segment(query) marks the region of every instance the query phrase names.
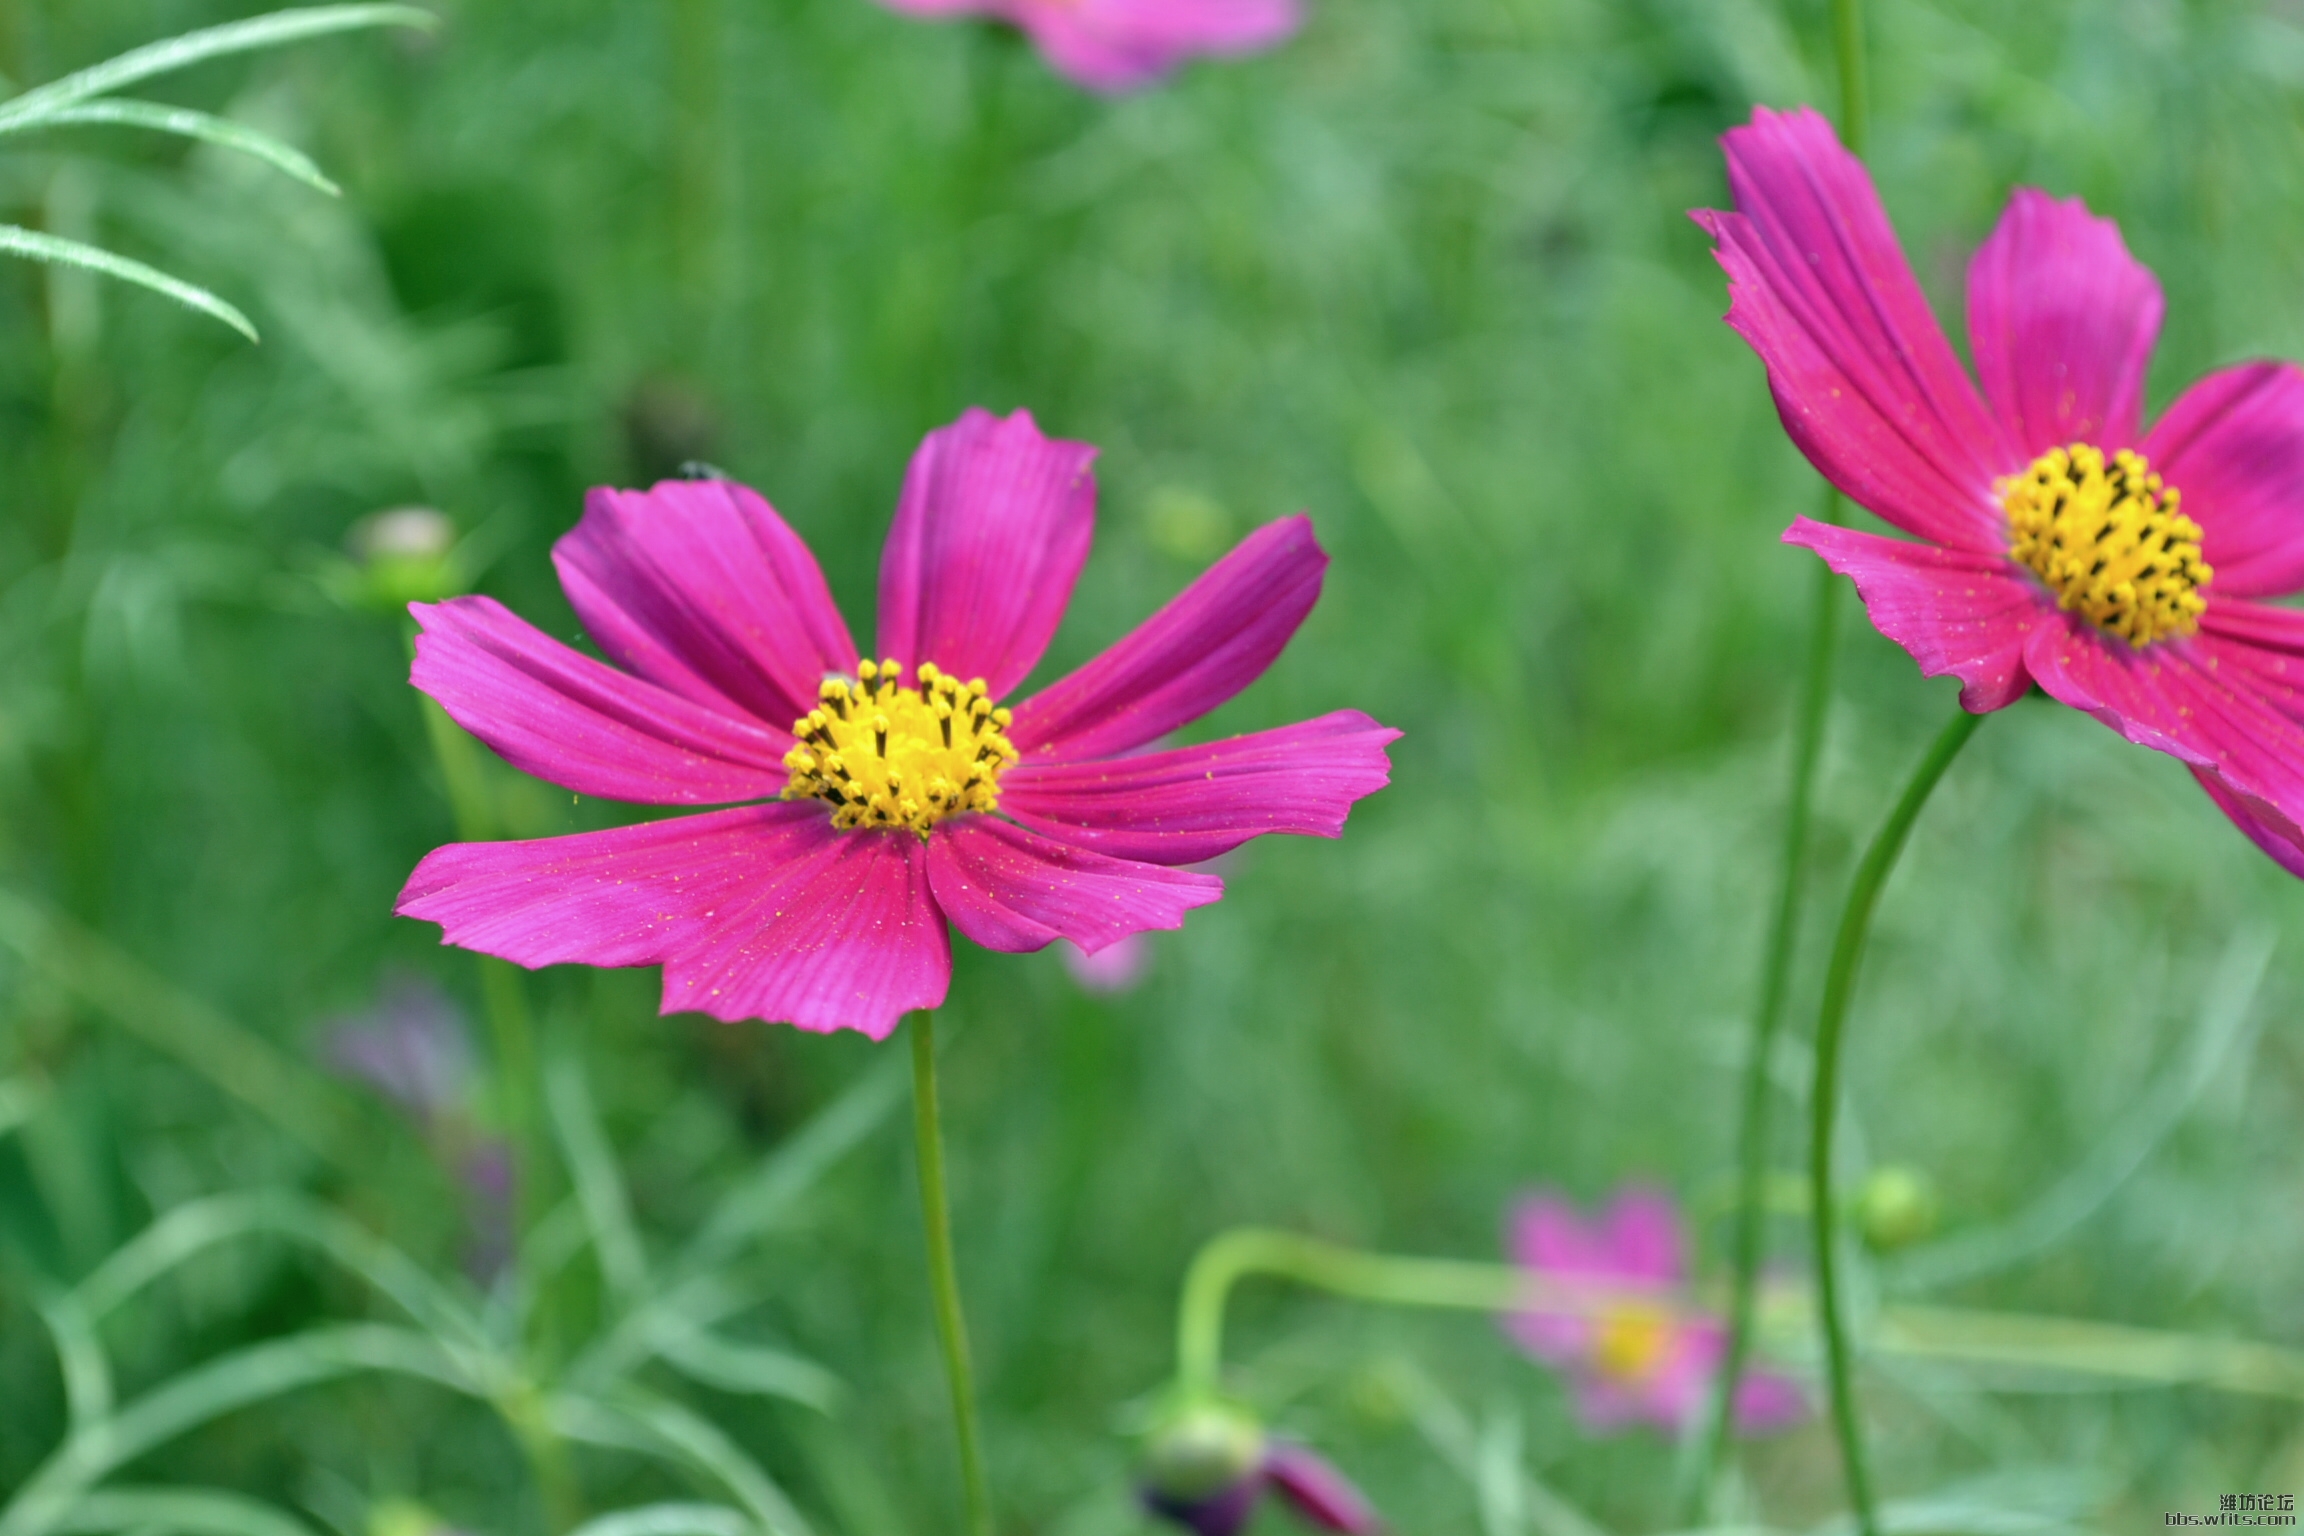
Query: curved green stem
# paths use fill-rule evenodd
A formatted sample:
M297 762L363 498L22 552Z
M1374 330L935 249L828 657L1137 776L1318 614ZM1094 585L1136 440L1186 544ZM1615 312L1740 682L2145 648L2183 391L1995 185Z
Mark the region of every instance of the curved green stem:
M1686 1514L1689 1525L1702 1523L1731 1441L1734 1391L1750 1358L1758 1275L1764 1242L1768 1204L1766 1197L1774 1096L1770 1069L1776 1051L1806 889L1806 855L1815 777L1828 716L1841 584L1837 574L1819 560L1816 568L1807 662L1796 723L1791 779L1780 854L1778 897L1766 941L1760 993L1744 1070L1739 1123L1739 1170L1724 1367L1715 1380ZM1836 490L1826 498L1826 521L1837 521L1841 500Z
M1797 716L1776 905L1765 942L1760 991L1742 1089L1738 1140L1741 1187L1732 1252L1727 1343L1723 1368L1715 1380L1685 1514L1690 1525L1702 1522L1731 1440L1735 1392L1750 1357L1757 1279L1766 1229L1761 1187L1766 1177L1772 1098L1769 1079L1805 897L1805 859L1816 765L1820 757L1831 691L1841 583L1821 561L1816 568L1802 693ZM1840 93L1840 137L1850 152L1862 155L1868 134L1868 96L1862 0L1831 0L1832 30ZM1837 488L1827 492L1822 521L1838 523L1844 505Z
M1225 1307L1232 1287L1248 1274L1275 1275L1341 1295L1382 1303L1484 1311L1507 1311L1524 1306L1545 1290L1542 1282L1525 1270L1507 1265L1375 1255L1273 1229L1236 1229L1211 1240L1195 1258L1187 1274L1178 1323L1178 1385L1186 1396L1211 1396L1218 1393ZM1606 1304L1606 1298L1594 1292L1581 1299L1557 1298L1564 1309Z
M1842 1312L1832 1162L1844 1023L1881 889L1898 860L1913 825L1943 775L1985 717L1961 710L1940 732L1866 852L1856 871L1835 939L1819 1009L1811 1099L1810 1194L1818 1315L1826 1351L1827 1385L1852 1505L1862 1536L1878 1536L1878 1522L1853 1392L1851 1359Z
M1841 98L1840 137L1851 153L1861 156L1865 152L1869 123L1869 108L1862 0L1832 0L1831 13Z
M914 1078L916 1153L931 1286L934 1294L937 1327L946 1367L962 1469L969 1532L974 1536L988 1536L992 1528L988 1490L979 1436L969 1350L953 1252L936 1081L933 1011L915 1013L909 1030Z

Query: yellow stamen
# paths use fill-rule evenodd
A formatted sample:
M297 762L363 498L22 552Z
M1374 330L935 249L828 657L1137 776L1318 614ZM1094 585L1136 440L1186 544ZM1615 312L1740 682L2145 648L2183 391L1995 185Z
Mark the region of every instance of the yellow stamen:
M899 662L861 660L856 681L829 678L820 686L820 704L793 724L797 744L783 759L790 775L783 799L820 798L834 806L833 825L844 829L906 826L924 838L935 824L949 816L997 808L999 775L1020 755L1004 734L1012 713L991 706L983 678L963 682L926 661L918 665L915 683L904 686Z
M2057 597L2059 605L2139 648L2159 640L2192 636L2207 605L2201 593L2214 574L2201 558L2201 528L2179 511L2180 492L2165 485L2140 454L2121 449L2109 461L2094 445L2076 444L2049 450L2026 471L1997 485L2010 522L2010 555L2036 573Z
M1607 1308L1598 1315L1592 1351L1593 1363L1602 1374L1621 1382L1638 1382L1650 1376L1662 1362L1674 1337L1674 1315L1667 1307L1654 1303L1627 1301Z

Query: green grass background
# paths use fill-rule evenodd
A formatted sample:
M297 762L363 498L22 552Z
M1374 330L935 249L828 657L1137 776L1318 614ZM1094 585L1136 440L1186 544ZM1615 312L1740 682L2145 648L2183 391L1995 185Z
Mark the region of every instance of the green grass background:
M945 1081L959 1234L1005 1532L1128 1533L1128 1412L1162 1381L1182 1266L1226 1224L1264 1222L1397 1251L1490 1256L1515 1191L1657 1180L1717 1212L1775 841L1811 558L1775 542L1820 489L1781 431L1689 209L1726 197L1715 138L1754 104L1833 103L1822 0L1322 0L1291 47L1117 102L1078 93L1003 32L908 22L862 0L443 0L437 37L357 36L188 73L153 94L256 121L310 150L347 188L338 204L244 162L89 129L0 145L0 217L108 242L216 288L265 329L260 348L149 296L19 264L0 269L0 884L308 1062L320 1019L364 1005L394 968L425 972L480 1009L474 962L388 912L408 868L454 831L393 620L332 603L323 576L357 517L411 501L443 508L492 555L479 585L559 635L575 630L546 558L591 483L637 484L699 456L760 487L814 547L859 634L904 460L923 432L980 403L1103 446L1098 544L1041 679L1093 655L1259 522L1308 508L1334 560L1323 603L1270 676L1198 729L1206 737L1355 706L1403 729L1392 786L1357 810L1343 841L1253 844L1132 995L1086 997L1054 958L958 954ZM2304 1343L2302 897L2165 761L2062 709L2028 702L1989 724L1929 811L1888 897L1854 1022L1848 1168L1907 1163L1941 1185L1949 1233L1992 1230L2168 1100L2220 969L2265 931L2279 943L2236 1045L2108 1199L2048 1247L1927 1299ZM1941 314L2012 182L2086 196L2159 274L2170 300L2153 407L2210 365L2304 351L2304 11L2200 0L1872 0L1876 178ZM201 1074L91 1002L90 960L39 937L0 953L0 1052L35 1110L0 1147L0 1489L18 1482L64 1432L63 1390L35 1303L183 1200L236 1188L307 1188L452 1275L454 1197L413 1132L375 1110L358 1167L328 1168ZM1515 1462L1621 1533L1670 1527L1672 1445L1582 1436L1558 1387L1478 1317L1390 1315L1252 1285L1231 1350L1245 1394L1351 1467L1404 1532L1560 1532L1509 1494ZM763 1461L822 1528L865 1536L953 1529L957 1492L900 1117L834 1170L754 1257L766 1298L731 1331L790 1344L850 1383L837 1416L664 1381ZM1865 1377L1880 1476L1891 1497L1940 1501L1934 1530L2129 1530L2235 1490L2304 1491L2304 1428L2292 1403L1885 1367ZM560 971L529 984L544 1047L584 1061L652 1249L691 1231L718 1193L895 1046L654 1014L654 974ZM417 1498L474 1533L542 1528L515 1445L490 1416L425 1388L351 1381L229 1416L137 1465L136 1480L233 1486L356 1531L375 1500ZM1816 883L1779 1114L1788 1168L1821 935L1857 844L1953 699L1849 613L1822 788ZM288 1249L255 1244L195 1264L107 1333L133 1390L238 1345L375 1305ZM0 72L19 86L253 7L199 0L0 0ZM1840 1508L1832 1446L1814 1426L1746 1453L1755 1507L1792 1528ZM490 764L503 818L525 836L610 818ZM1399 1385L1409 1361L1465 1416L1470 1465L1442 1456ZM536 1348L572 1349L602 1305L584 1261L565 1274ZM595 1509L682 1491L637 1459L583 1461Z

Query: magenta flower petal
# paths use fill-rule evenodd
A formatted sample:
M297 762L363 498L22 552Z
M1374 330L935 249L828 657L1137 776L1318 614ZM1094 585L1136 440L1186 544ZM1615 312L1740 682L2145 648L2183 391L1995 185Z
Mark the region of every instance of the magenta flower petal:
M1040 836L1026 828L984 816L970 816L945 825L928 844L928 875L938 905L967 937L989 949L1006 952L1034 951L1063 936L1090 954L1129 935L1149 930L1180 928L1186 911L1220 899L1223 881L1212 876L1119 859Z
M1973 714L1999 710L2024 695L2032 680L2023 660L2026 637L2036 625L2057 622L2053 609L2004 554L1982 554L1917 543L1836 527L1802 517L1784 534L1784 542L1814 549L1835 571L1853 578L1874 627L1912 654L1925 676L1955 675L1964 683L1960 703Z
M2304 815L2304 730L2249 691L2244 648L2210 635L2138 652L2102 644L2083 622L2059 615L2060 622L2040 625L2027 645L2027 664L2044 689L2062 702L2093 715L2132 742L2168 753L2195 768L2214 772L2253 814L2292 841L2304 841L2298 822Z
M1941 544L1981 552L2000 552L2008 541L1992 482L2022 465L1953 353L1908 266L1863 164L1841 147L1825 119L1808 109L1779 114L1763 108L1723 139L1737 212L1698 212L1731 283L1730 323L1762 358L1786 430L1823 473L1852 498L1902 529Z
M2079 199L2062 200L2022 187L2014 193L1997 227L1970 262L1967 297L1971 347L1986 397L2026 461L2059 446L2085 441L2110 452L2135 444L2146 370L2162 319L2163 302L2158 280L2130 255L2113 220L2092 216Z
M667 962L663 976L662 1011L695 1010L729 1023L753 1018L780 1020L814 1032L855 1029L875 1040L886 1039L907 1012L942 1005L951 971L949 934L929 885L929 847L907 830L847 833L826 832L829 846L785 873L757 871L733 920L724 912L701 946Z
M1342 711L1295 725L1171 751L1086 762L1024 761L1004 777L1001 810L1019 822L1072 845L1122 858L1174 866L1206 860L1268 832L1338 837L1354 802L1389 783L1386 745L1400 734L1357 711Z
M1569 1201L1549 1193L1524 1197L1513 1206L1506 1243L1513 1262L1548 1280L1563 1278L1605 1278L1609 1272L1609 1254L1601 1235L1587 1226L1580 1212ZM1529 1309L1508 1314L1504 1325L1525 1350L1548 1363L1565 1364L1580 1358L1589 1348L1593 1333L1592 1321L1580 1313Z
M917 16L939 18L973 14L1010 22L1026 32L1053 68L1084 87L1106 93L1133 90L1155 82L1194 55L1232 56L1262 50L1287 39L1302 22L1299 0L881 0L890 9Z
M1142 983L1152 963L1152 944L1145 936L1138 934L1122 938L1093 953L1082 950L1077 945L1067 944L1060 952L1066 968L1075 983L1090 993L1111 996L1130 992Z
M2190 770L2216 806L2263 852L2290 874L2304 879L2304 850L2275 829L2272 824L2255 814L2212 773L2195 767Z
M1611 1274L1624 1280L1668 1287L1680 1284L1686 1272L1678 1210L1669 1195L1651 1188L1634 1188L1617 1195L1603 1218L1603 1238Z
M771 1017L816 1030L852 1028L884 1038L905 1011L939 1004L949 977L949 945L927 889L925 851L909 833L836 833L817 804L778 802L530 842L455 844L436 850L418 865L394 910L443 926L443 941L532 967L558 963L616 966L663 964L665 1012L692 1009L724 1019Z
M1042 0L1036 4L1017 4L1022 23L1052 66L1081 85L1101 92L1125 92L1155 83L1194 55L1225 56L1260 51L1288 38L1300 25L1301 12L1294 0Z
M564 591L594 641L609 659L632 673L718 712L747 714L781 729L816 705L818 684L827 673L853 673L859 655L812 554L763 497L747 487L726 482L669 482L642 493L599 488L588 493L583 519L553 550Z
M2258 362L2207 375L2180 396L2139 446L2170 484L2182 489L2184 512L2202 527L2202 554L2215 573L2210 591L2219 598L2281 595L2304 587L2304 372L2286 363Z
M1318 598L1327 561L1307 518L1297 514L1257 530L1143 624L1105 652L1019 705L1009 737L1028 758L1036 752L1067 760L1105 756L1140 746L1218 707L1263 673L1288 642Z
M1549 1193L1526 1196L1514 1203L1507 1246L1515 1263L1543 1274L1594 1275L1609 1272L1609 1255L1601 1236L1588 1227L1580 1211L1567 1199Z
M1097 451L1088 445L1043 437L1027 410L1003 419L973 408L952 425L930 433L912 460L883 556L879 587L879 653L910 669L927 660L962 680L982 676L996 699L1018 686L1036 665L1060 621L1092 541L1096 487L1089 467Z
M648 804L718 804L776 795L788 779L781 759L792 738L761 723L717 711L584 656L538 631L490 598L461 596L437 605L410 605L421 627L410 680L513 766L583 795Z
M1373 1536L1384 1527L1367 1498L1335 1467L1304 1445L1277 1439L1269 1444L1264 1469L1271 1483L1309 1522L1321 1529L1353 1536Z

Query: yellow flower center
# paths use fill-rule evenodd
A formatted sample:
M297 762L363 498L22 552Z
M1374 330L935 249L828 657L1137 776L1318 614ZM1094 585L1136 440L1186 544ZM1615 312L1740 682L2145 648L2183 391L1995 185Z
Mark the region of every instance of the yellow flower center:
M2192 636L2206 605L2201 593L2214 574L2202 560L2200 527L2179 512L2179 491L2165 485L2140 454L2122 449L2107 462L2101 450L2085 443L2051 449L2023 473L1997 485L2010 522L2010 555L2036 573L2057 596L2059 605L2139 648L2164 638Z
M936 823L950 816L997 807L999 774L1020 755L1004 735L1012 712L991 706L984 679L961 682L927 661L919 664L914 684L903 685L898 661L861 661L856 682L834 677L821 683L820 704L792 726L797 743L783 760L791 776L782 799L819 798L835 806L833 824L843 829L908 826L924 838Z
M1651 1375L1662 1360L1674 1336L1674 1315L1669 1309L1656 1303L1624 1302L1606 1308L1598 1316L1591 1357L1601 1374L1622 1382L1637 1382Z

